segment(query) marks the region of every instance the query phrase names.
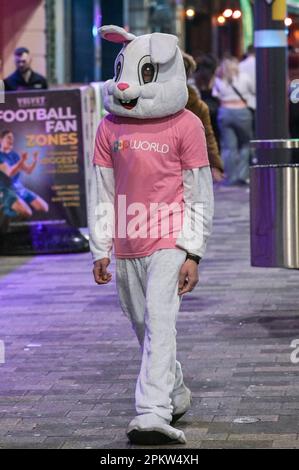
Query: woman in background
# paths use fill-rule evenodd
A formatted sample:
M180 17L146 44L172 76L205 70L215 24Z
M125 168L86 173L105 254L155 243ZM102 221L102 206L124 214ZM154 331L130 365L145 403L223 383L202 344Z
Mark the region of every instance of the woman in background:
M215 75L218 63L216 58L210 54L206 54L201 56L196 60L197 66L194 76L196 86L200 93L201 100L205 102L209 109L211 122L214 133L219 147L220 147L220 134L217 120L219 104L219 99L212 95L213 86L215 79Z
M213 96L217 97L220 101L220 107L218 113L218 122L221 138L221 151L224 162L224 166L226 177L225 183L230 185L239 184L248 184L249 178L250 144L252 137L253 120L252 113L248 107L247 101L254 92L250 78L247 74L239 72L239 64L237 59L233 58L225 58L221 63L216 76L213 89Z
M211 168L213 179L216 183L222 181L223 177L223 162L222 162L218 146L211 123L210 114L208 106L200 97L197 90L187 82L188 94L189 96L186 108L192 112L200 118L204 126L207 144L208 156ZM182 52L186 73L187 80L190 79L196 68L196 64L192 56Z

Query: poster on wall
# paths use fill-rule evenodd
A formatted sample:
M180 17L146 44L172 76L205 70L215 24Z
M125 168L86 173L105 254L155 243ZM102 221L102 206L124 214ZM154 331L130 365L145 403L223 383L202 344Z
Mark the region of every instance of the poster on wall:
M5 103L0 106L0 231L6 231L9 225L10 232L15 227L26 226L57 225L61 224L73 227L86 227L86 201L84 159L84 122L84 112L82 108L82 91L78 89L64 89L62 90L53 90L6 93L5 98Z
M89 156L85 156L86 193L87 197L87 203L88 205L89 188L90 188L92 169L92 165L96 135L99 124L101 120L107 113L104 108L103 103L103 88L104 82L90 82L91 99L84 104L84 109L88 110L89 121L90 125L89 132L89 138L85 137L86 146L88 149Z

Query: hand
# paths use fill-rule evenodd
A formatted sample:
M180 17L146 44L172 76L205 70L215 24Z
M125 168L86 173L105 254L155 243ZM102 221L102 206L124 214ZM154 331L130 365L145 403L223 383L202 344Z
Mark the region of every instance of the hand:
M216 182L220 182L224 179L224 175L225 176L223 172L217 168L212 168L212 173L213 181Z
M188 259L185 262L182 266L179 275L179 289L178 294L181 295L192 291L198 282L199 278L198 273L198 266L196 262Z
M24 162L28 159L28 153L27 152L23 152L21 155L21 161Z
M94 262L93 273L95 281L98 284L106 284L111 281L112 277L111 273L107 271L107 268L110 263L110 259L108 258L103 258Z

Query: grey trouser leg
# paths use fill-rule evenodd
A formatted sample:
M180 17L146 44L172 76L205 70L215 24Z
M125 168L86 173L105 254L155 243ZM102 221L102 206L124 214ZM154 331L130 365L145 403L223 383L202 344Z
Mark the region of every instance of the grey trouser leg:
M237 169L238 178L243 181L249 178L250 152L251 154L250 145L250 141L253 137L253 130L252 115L249 109L245 108L245 109L238 110L238 117L235 123L235 130L238 138L239 144L239 148L240 156L239 163Z
M173 408L171 401L173 392L178 391L184 382L180 363L176 359L176 322L181 300L178 294L178 277L180 269L185 259L185 251L177 249L162 249L147 257L130 259L117 259L117 270L116 274L117 288L122 309L131 322L142 349L142 360L140 373L137 382L135 395L136 403L136 410L138 415L153 413L171 422Z
M251 113L247 108L237 109L232 109L221 107L218 114L218 122L221 134L221 151L224 162L226 176L228 183L233 184L240 180L245 181L249 176L250 148L250 141L252 137L252 117Z

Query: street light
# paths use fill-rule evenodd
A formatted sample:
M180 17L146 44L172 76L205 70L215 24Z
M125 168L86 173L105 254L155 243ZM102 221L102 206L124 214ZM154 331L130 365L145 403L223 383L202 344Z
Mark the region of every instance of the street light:
M233 14L233 10L231 9L225 9L222 15L225 18L230 18Z
M195 16L195 12L194 8L188 8L186 11L186 16L190 19L194 17Z
M286 26L288 27L292 25L293 21L292 18L288 17L286 17L284 21L285 25Z
M218 16L217 20L220 25L224 24L226 21L225 17L223 15L219 15L221 16Z
M239 10L235 10L232 15L233 19L239 19L242 15L241 11Z

